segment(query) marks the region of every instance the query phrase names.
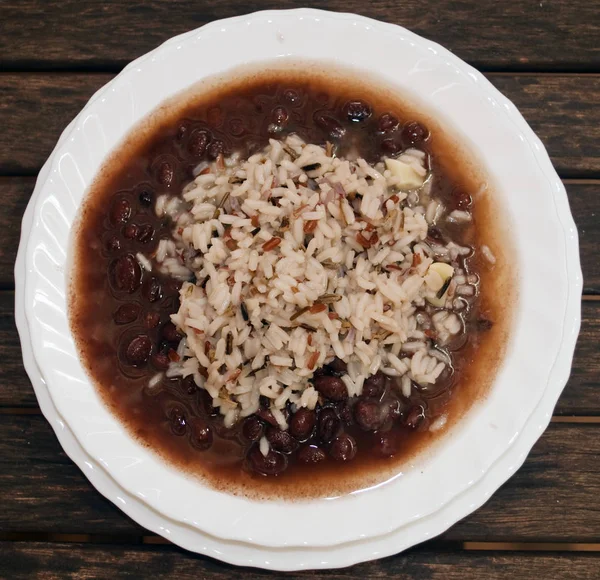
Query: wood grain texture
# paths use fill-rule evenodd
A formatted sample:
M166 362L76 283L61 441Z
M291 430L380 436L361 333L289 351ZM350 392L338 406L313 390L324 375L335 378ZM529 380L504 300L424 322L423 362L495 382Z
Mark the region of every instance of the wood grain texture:
M583 294L600 294L600 259L599 255L600 241L600 181L587 181L589 182L565 180L564 184L569 198L570 208L578 230L580 257L583 274Z
M600 300L598 301L585 301L582 305L582 325L574 360L571 376L555 410L555 414L563 416L577 415L581 416L600 415L600 352L597 345L600 344ZM14 294L10 292L0 292L0 352L2 363L0 367L0 408L38 408L33 390L23 367L20 346L14 322Z
M541 76L527 75L496 74L487 76L492 83L515 104L545 146L560 177L600 177L600 108L597 103L600 93L600 75L583 75L575 76L550 74Z
M135 547L104 545L3 542L0 546L0 574L12 580L72 580L117 577L121 579L147 578L149 573L154 580L177 578L181 580L240 578L251 580L282 577L281 573L232 566L204 557L185 552L174 546L145 546ZM342 580L354 578L433 580L509 580L533 577L557 580L596 580L600 558L597 554L563 554L499 552L494 554L475 552L435 552L422 547L395 556L338 570L300 572L285 574L288 579L331 579Z
M0 177L0 198L2 202L2 210L0 214L0 289L14 288L14 267L21 231L21 221L35 184L35 177Z
M425 0L407 0L401 3L379 0L366 3L355 0L316 0L310 3L313 7L360 14L404 26L441 44L477 67L524 69L552 68L575 70L600 68L600 52L597 41L600 34L596 4L587 0L524 2L517 0L507 0L500 5L494 2L473 2ZM43 3L36 0L4 0L0 14L0 64L14 68L22 67L121 66L171 37L217 19L235 16L256 10L304 7L304 0L256 0L251 4L237 0L216 0L209 2L134 0L127 2L107 2L103 0L50 0Z
M600 75L580 75L576 76L548 74L537 75L523 74L489 74L489 79L509 98L514 101L546 146L559 174L564 177L600 177L600 110L596 97L600 92ZM113 75L99 74L44 74L0 74L0 93L4 97L0 109L0 174L35 174L51 152L61 132L98 88L111 79Z
M447 541L534 541L595 542L600 539L600 506L596 500L600 493L600 426L560 424L553 423L538 442L521 470L501 488L485 506L446 532L441 538ZM83 475L61 450L48 423L40 416L0 415L0 494L4 499L0 517L0 532L24 532L110 534L143 535L142 530L92 488Z

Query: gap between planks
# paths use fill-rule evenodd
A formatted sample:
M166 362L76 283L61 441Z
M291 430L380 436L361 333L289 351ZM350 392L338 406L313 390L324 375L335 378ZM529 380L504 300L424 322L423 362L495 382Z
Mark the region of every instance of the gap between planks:
M170 541L158 535L145 535L141 536L133 535L83 534L38 533L34 532L0 532L0 541L17 542L51 542L73 544L93 544L132 545L136 546L145 545L172 545ZM554 542L472 542L468 541L460 542L447 542L442 539L431 539L426 545L434 544L437 550L452 550L461 549L465 551L514 551L529 552L533 551L556 552L600 552L600 543Z
M110 64L83 64L63 62L49 63L39 63L33 62L15 63L0 61L1 74L119 74L131 62L136 59L127 62ZM506 76L536 75L543 76L600 76L600 70L597 66L584 64L563 68L557 68L550 65L533 66L519 65L521 64L496 66L473 65L470 61L464 61L483 74L490 74Z

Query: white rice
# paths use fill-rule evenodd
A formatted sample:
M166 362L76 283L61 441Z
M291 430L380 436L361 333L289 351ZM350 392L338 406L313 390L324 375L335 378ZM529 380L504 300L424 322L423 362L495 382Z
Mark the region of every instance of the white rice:
M243 161L232 155L221 169L214 163L185 188L181 196L157 198L156 214L169 216L174 223L172 240L161 240L153 258L161 272L182 280L179 309L171 319L185 336L178 350L181 361L170 366L167 377L192 375L197 385L207 390L228 424L258 411L260 397L268 398L273 416L282 429L288 428L283 409L287 404L314 409L320 397L310 382L315 370L337 357L348 363L348 374L343 378L350 396L360 395L365 379L379 371L398 379L398 391L408 398L413 384L432 385L451 361L448 353L433 348L428 337L435 332L438 349L464 328L460 312L477 296L478 287L459 266L458 258L472 251L450 241L446 246L428 241L428 227L443 220L469 224L471 213L455 210L448 214L441 202L428 196L432 181L425 153L414 149L404 152L401 159L427 180L419 191L403 191L382 162L372 166L362 159L352 160L328 156L324 149L291 135L283 142L272 140L264 150ZM427 273L433 261L443 261L454 266L454 279L448 288L444 308L436 310L427 303L441 290L438 278ZM152 266L146 257L137 256L144 269ZM487 247L481 251L492 264L495 259ZM261 453L268 453L267 439L260 441Z

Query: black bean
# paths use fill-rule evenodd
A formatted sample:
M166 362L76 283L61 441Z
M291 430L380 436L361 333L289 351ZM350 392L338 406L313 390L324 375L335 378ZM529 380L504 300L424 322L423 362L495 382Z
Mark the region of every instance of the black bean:
M401 142L397 139L393 138L387 138L382 141L380 146L383 153L390 155L395 155L402 151L402 146Z
M264 432L264 424L258 417L254 416L247 417L244 422L242 428L242 433L245 438L250 441L258 441L262 436Z
M141 269L137 261L133 255L128 254L113 261L110 266L110 277L113 287L117 290L132 293L138 289L141 283Z
M180 291L183 284L183 281L172 278L163 279L163 286L167 292L172 293L179 294ZM169 309L178 305L179 303L179 296L170 296L168 303L168 307ZM193 278L193 282L195 283L197 279Z
M312 445L305 445L299 449L296 457L298 461L305 464L314 465L323 462L326 458L326 453L320 448L316 446Z
M388 113L385 113L379 118L377 127L379 132L384 133L388 133L393 131L398 128L399 124L399 120L394 116Z
M154 228L149 224L145 224L140 226L137 233L136 238L139 242L145 244L151 241L155 233Z
M355 456L357 452L357 447L356 442L353 437L345 433L343 433L335 438L332 442L329 448L329 453L332 458L337 461L346 462L352 460Z
M343 137L346 131L339 121L333 117L324 113L320 112L314 114L314 120L318 127L321 129L332 138L339 139Z
M292 89L288 89L283 92L283 98L287 101L292 104L296 104L300 102L300 98L299 94L294 90Z
M195 418L190 423L190 442L192 446L199 450L203 451L208 449L212 446L213 440L213 433L211 427L203 420L199 418Z
M353 412L351 406L347 403L338 404L336 408L338 416L345 425L351 425L354 423L353 416Z
M375 454L385 457L389 457L395 455L399 448L399 440L397 435L392 432L385 432L377 435L376 439L373 445L373 450Z
M286 125L289 119L289 114L287 110L283 107L279 106L274 108L271 113L271 122L280 127Z
M184 412L180 407L175 407L171 409L168 415L170 422L170 426L172 433L178 436L182 436L186 433L187 423Z
M123 234L125 238L129 239L133 239L137 235L138 231L138 226L135 224L128 224L124 227L123 232Z
M186 137L190 130L188 124L185 122L178 126L176 136L177 141L181 141Z
M314 378L314 382L315 388L318 392L329 400L337 402L346 400L348 397L348 391L346 386L340 378L324 375L326 376L318 376Z
M417 145L427 140L429 136L429 130L417 121L412 121L403 126L401 133L402 139L405 145L410 146Z
M188 143L188 150L193 157L199 158L203 156L207 149L208 144L211 140L211 136L209 132L205 130L194 130L190 136Z
M266 456L263 456L257 444L254 444L250 449L247 455L248 465L251 470L259 474L267 476L275 476L281 474L287 467L288 460L286 456L270 449Z
M131 215L131 206L128 200L119 198L113 202L110 213L111 222L116 225L120 224L125 223L130 219Z
M327 366L330 370L332 374L339 376L347 374L347 364L341 359L335 357Z
M184 391L189 395L193 395L198 392L198 388L192 375L189 375L182 380L181 385Z
M150 339L147 335L136 335L129 343L125 351L125 358L128 363L133 366L141 366L145 364L150 357L152 349L152 343Z
M278 425L277 421L269 409L259 409L256 413L256 415L262 419L262 420L271 425L276 427Z
M341 426L341 422L333 408L328 407L321 410L318 415L317 424L317 435L319 440L323 443L328 443L335 437Z
M408 412L404 421L405 425L413 429L418 429L424 421L425 417L425 408L421 405L416 405Z
M162 330L162 334L163 338L169 342L178 342L181 340L182 336L177 329L175 325L171 321L164 324Z
M271 426L267 428L266 437L271 445L271 447L277 451L287 454L291 453L298 447L298 443L294 437L287 431L283 431L278 428Z
M437 242L444 242L444 236L440 229L436 226L430 226L428 229L427 237Z
M467 210L471 207L472 203L472 197L465 191L461 189L458 189L452 192L452 199L453 205L455 209L463 211Z
M147 312L144 320L146 328L150 329L157 327L160 321L160 313L155 311Z
M310 410L306 408L299 408L291 417L289 424L290 433L300 441L305 441L310 437L314 429L316 422L316 414L314 410Z
M118 308L113 315L113 319L116 324L121 325L128 324L135 321L138 317L140 312L140 308L137 304L129 303L125 303Z
M163 161L159 166L157 172L157 181L161 184L166 186L170 186L173 181L175 171L174 167L172 163L168 161Z
M158 279L154 277L151 277L144 283L143 292L144 295L149 302L155 302L161 299L163 294L162 287Z
M121 248L121 243L119 239L115 236L111 236L106 242L105 246L107 251L111 253L118 252Z
M224 141L219 140L213 140L209 145L207 149L207 154L210 159L215 160L221 154L225 154L226 149Z
M170 361L166 353L162 352L156 352L151 357L151 363L155 369L160 370L165 370L169 367Z
M385 407L385 415L393 421L397 420L402 414L402 404L399 399L394 396L390 396L384 399L382 403Z
M363 101L359 100L350 101L345 104L343 108L343 113L347 118L349 120L353 122L361 122L367 119L371 116L372 111L370 105Z
M370 399L362 399L357 402L354 407L354 419L360 428L366 431L375 431L382 425L382 414L380 405L377 401Z
M147 207L151 206L153 202L153 196L154 198L152 191L148 190L149 189L145 189L140 192L138 197L140 204L141 205Z
M362 396L370 398L380 399L383 394L384 393L387 381L386 377L383 373L379 372L364 381Z

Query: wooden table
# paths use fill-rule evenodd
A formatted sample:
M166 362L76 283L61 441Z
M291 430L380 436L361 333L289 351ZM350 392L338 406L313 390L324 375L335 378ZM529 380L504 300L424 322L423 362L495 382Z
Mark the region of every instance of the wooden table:
M560 176L564 179L579 232L585 284L582 305L582 328L571 377L547 429L523 467L485 506L437 538L400 555L338 571L298 574L306 577L467 579L600 578L600 259L600 127L600 5L597 0L507 0L503 2L466 0L372 0L332 0L312 3L323 8L352 11L405 26L446 46L486 74L492 83L513 100L545 144ZM0 196L5 208L0 214L0 574L0 578L142 578L271 577L278 574L237 568L184 552L140 527L102 497L63 453L37 405L34 393L22 366L19 342L13 320L14 285L13 269L22 215L33 188L36 175L62 130L93 93L130 61L172 36L216 19L260 9L303 6L298 0L256 2L250 5L234 0L193 1L113 0L4 0L0 6L0 166Z

